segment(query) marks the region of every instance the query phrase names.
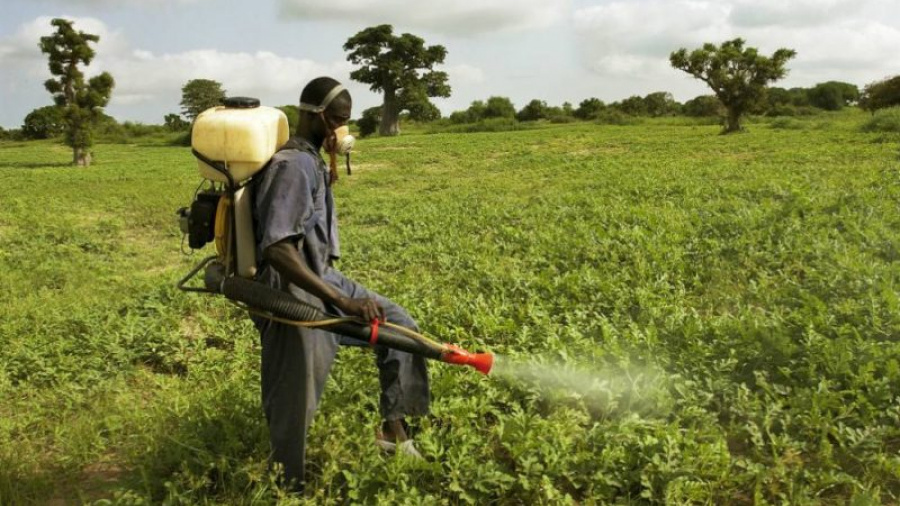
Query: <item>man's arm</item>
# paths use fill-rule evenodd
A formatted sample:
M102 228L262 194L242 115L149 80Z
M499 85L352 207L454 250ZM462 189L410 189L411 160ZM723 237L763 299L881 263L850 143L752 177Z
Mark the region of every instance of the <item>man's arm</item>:
M309 269L300 256L298 250L302 244L296 245L292 239L288 238L271 245L263 251L263 257L277 271L290 282L325 302L336 307L348 315L355 316L371 321L377 318L383 321L385 317L384 310L374 299L367 298L355 299L348 298Z

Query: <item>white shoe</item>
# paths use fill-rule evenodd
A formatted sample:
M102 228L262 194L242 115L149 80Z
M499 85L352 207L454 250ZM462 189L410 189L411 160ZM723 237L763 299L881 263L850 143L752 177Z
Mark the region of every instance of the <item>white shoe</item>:
M412 457L418 460L424 460L424 458L417 450L412 439L408 439L398 444L380 438L376 438L376 445L385 452L392 455L395 454L399 451L401 454Z

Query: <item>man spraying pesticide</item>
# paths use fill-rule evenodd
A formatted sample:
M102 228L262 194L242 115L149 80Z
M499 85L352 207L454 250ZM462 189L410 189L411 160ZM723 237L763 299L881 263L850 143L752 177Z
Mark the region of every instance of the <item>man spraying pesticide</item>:
M193 249L215 241L218 254L207 258L178 283L182 290L221 293L250 312L262 339L262 399L273 451L272 460L283 465L285 481L298 490L302 490L306 436L342 336L374 347L381 385L380 410L384 420L375 440L383 448L419 456L406 432L405 417L426 415L430 400L426 359L471 366L487 375L493 364L492 354L473 354L451 345L437 343L418 333L416 324L402 307L346 277L332 265L340 254L332 186L337 179L337 156L345 155L349 174L349 154L354 142L347 126L352 104L350 94L335 80L323 76L310 82L301 92L299 125L289 140L286 117L276 109L261 107L255 99L235 98L198 116L193 128L192 145L203 176L213 182L212 187L199 193L189 209L180 210L182 226ZM205 288L190 287L185 284L205 267ZM323 147L330 158L328 165L319 153Z

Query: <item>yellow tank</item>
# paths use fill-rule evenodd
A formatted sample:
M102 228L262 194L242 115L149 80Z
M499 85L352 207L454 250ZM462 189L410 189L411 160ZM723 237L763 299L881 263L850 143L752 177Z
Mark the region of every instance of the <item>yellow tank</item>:
M192 147L198 152L213 161L220 161L225 163L236 183L247 180L262 168L274 154L289 138L288 122L284 113L272 107L260 106L258 100L238 97L227 99L225 106L214 107L203 112L195 119L192 130ZM203 178L220 182L226 182L228 178L205 163L198 160L199 171Z

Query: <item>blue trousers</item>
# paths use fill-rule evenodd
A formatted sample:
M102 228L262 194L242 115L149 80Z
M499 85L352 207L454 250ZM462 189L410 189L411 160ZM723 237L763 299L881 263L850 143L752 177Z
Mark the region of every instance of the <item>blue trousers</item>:
M261 368L262 404L269 427L272 450L271 461L283 465L284 480L298 490L302 489L305 469L306 437L339 346L348 343L349 339L322 330L296 327L260 318L253 318L260 333L262 345ZM396 420L404 417L428 414L430 395L426 360L418 356L380 346L374 348L381 390L379 406L381 415L385 420ZM329 267L322 277L348 297L355 298L367 297L376 299L384 308L388 321L416 330L416 324L403 308L381 295L370 291ZM292 286L291 293L299 298L323 308L320 300Z

